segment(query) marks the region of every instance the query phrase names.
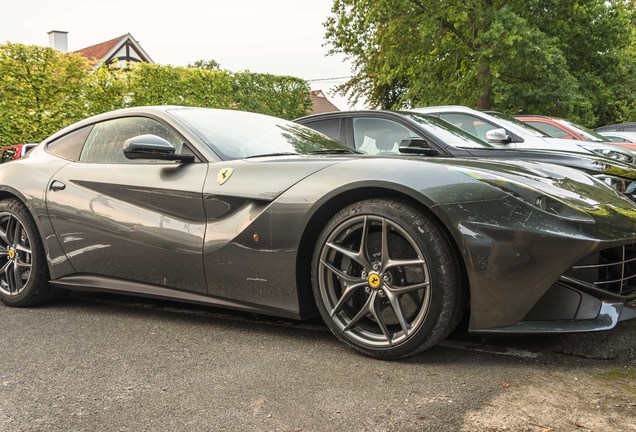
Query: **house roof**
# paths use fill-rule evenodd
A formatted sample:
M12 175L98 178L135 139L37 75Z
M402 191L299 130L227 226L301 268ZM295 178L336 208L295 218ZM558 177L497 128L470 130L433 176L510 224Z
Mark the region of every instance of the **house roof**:
M110 51L114 50L117 46L121 44L127 35L123 35L116 38L98 44L83 48L74 52L81 55L84 57L91 59L103 59Z
M310 96L312 103L312 114L324 113L327 112L340 111L336 106L327 99L324 93L320 90L310 90Z
M77 50L74 52L88 58L106 62L111 61L113 57L121 48L127 44L131 45L140 57L140 59L149 63L154 63L148 55L130 33L126 34L104 42Z

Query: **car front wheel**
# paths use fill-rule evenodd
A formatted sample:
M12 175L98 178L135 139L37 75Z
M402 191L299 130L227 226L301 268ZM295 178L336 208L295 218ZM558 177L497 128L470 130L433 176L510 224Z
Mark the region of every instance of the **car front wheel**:
M316 245L312 262L312 287L319 311L332 332L341 340L363 354L376 358L397 359L420 352L437 344L456 326L461 308L461 283L460 270L446 236L431 217L402 202L394 200L367 200L348 206L335 215L323 230Z
M53 293L53 289L48 283L48 270L40 237L32 217L24 204L15 199L7 199L0 202L0 300L10 306L29 306L44 302L50 298Z

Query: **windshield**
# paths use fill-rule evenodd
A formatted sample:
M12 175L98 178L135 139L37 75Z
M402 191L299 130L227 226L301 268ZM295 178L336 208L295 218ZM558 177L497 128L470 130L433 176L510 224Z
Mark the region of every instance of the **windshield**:
M567 120L563 119L556 119L557 122L573 130L584 137L586 140L591 141L602 142L606 142L609 140L596 132L583 126L572 123Z
M495 118L514 124L517 127L523 129L527 133L537 136L546 137L550 137L549 135L542 131L536 128L509 115L498 112L490 111L485 112Z
M442 142L450 146L458 148L492 148L493 146L449 123L436 117L423 114L411 113L403 113L403 115L419 124L422 128Z
M269 116L239 111L222 110L203 108L176 108L167 110L172 115L181 121L195 133L223 160L230 160L261 156L299 154L339 152L354 153L351 149L321 133L295 123Z

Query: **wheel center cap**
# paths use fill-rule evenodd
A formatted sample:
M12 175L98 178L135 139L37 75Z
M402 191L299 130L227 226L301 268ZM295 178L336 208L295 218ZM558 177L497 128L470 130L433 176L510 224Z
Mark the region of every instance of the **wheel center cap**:
M381 283L381 278L379 274L374 272L373 272L371 273L370 273L367 279L369 286L374 289L378 289L380 287Z
M14 260L16 256L16 252L14 248L12 246L8 251L8 256L10 260Z

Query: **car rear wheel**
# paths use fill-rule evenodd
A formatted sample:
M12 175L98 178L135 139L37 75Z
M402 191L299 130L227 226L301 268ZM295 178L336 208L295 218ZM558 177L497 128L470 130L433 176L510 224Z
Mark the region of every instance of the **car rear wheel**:
M460 271L449 243L443 232L430 217L402 202L391 200L367 200L350 205L334 216L321 233L314 252L312 263L312 287L319 311L332 332L342 341L366 355L377 358L395 359L418 353L435 345L454 329L458 315L463 310L458 303L462 301Z
M7 199L0 202L0 300L10 306L31 306L48 300L53 293L53 289L48 283L48 270L40 237L32 217L23 203L15 199Z

